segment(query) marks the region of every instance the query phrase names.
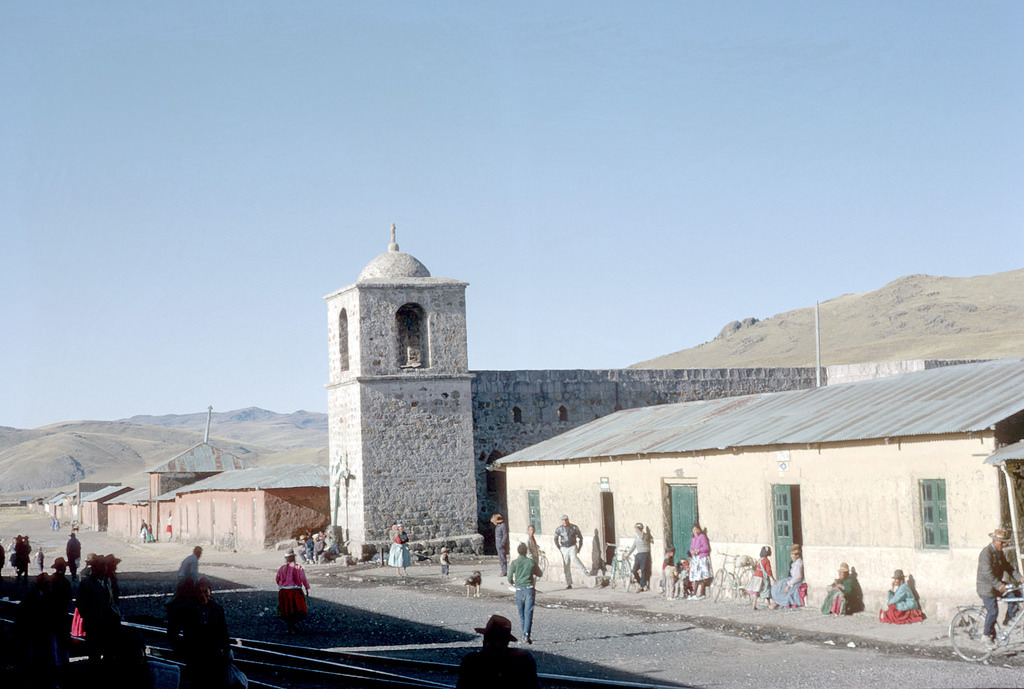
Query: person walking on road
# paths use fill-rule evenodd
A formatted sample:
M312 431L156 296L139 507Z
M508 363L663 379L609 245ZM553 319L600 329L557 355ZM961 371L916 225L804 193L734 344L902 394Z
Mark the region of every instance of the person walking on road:
M1012 582L1013 568L1006 559L1003 550L1010 538L1008 530L998 528L988 535L992 540L979 554L976 582L977 593L981 597L986 613L984 628L984 634L990 647L995 645L995 628L998 616L998 598L1007 593L1012 587L1004 581L1004 575L1008 575ZM1008 603L1004 623L1016 615L1017 603Z
M276 575L276 583L279 587L278 596L278 614L288 625L287 634L298 633L298 623L306 618L308 611L306 599L309 591L309 584L303 568L296 563L296 556L293 549L289 549L285 556L285 564L280 567Z
M81 553L81 542L76 538L76 533L72 531L66 545L67 566L70 571L72 581L77 581L79 577L77 573L80 561Z
M179 568L178 575L178 580L186 579L190 579L194 582L198 582L199 576L199 560L203 552L202 546L195 546L192 553L183 560Z
M579 527L570 522L568 515L562 515L562 523L554 532L554 542L561 554L563 562L566 588L571 589L573 585L571 566L574 562L584 576L584 583L589 573L580 559L578 553L583 544L583 538Z
M528 548L526 543L520 543L517 548L519 557L509 565L508 582L515 587L516 603L520 621L522 634L528 644L533 644L531 635L535 597L535 579L544 575L536 561L528 556Z

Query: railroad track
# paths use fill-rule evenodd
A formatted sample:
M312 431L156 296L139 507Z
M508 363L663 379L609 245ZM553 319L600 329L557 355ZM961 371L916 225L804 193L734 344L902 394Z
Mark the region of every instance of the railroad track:
M450 689L456 685L459 665L375 654L325 650L303 646L232 637L232 652L235 664L245 673L253 689L312 689L344 687L375 689ZM553 674L540 674L541 684L548 689L606 689L613 687L663 689L679 689L679 685L659 685L648 683L632 683ZM170 649L164 627L133 622L123 622L124 626L136 629L143 637L149 657L168 664L182 666L176 653ZM0 624L13 624L16 601L0 600Z

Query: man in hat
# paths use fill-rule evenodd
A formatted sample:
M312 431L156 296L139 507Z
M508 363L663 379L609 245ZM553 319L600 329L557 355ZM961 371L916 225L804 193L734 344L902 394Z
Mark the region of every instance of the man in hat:
M508 572L508 562L510 549L508 525L501 514L495 513L490 520L494 527L494 536L501 576L507 576Z
M1003 550L1010 537L1008 529L998 528L989 534L992 543L983 548L979 556L976 583L978 594L981 598L986 611L984 633L990 645L995 645L995 627L998 616L998 599L1012 588L1004 580L1004 575L1010 575L1010 581L1013 581L1013 566L1006 560ZM1016 613L1017 603L1008 603L1005 620L1010 620Z
M116 654L116 644L121 626L121 617L118 605L118 590L115 570L119 560L113 556L91 555L86 561L91 573L80 584L76 605L82 619L89 662L94 667L101 662L110 662Z
M483 641L481 650L470 653L463 660L460 666L456 689L540 689L535 659L527 651L508 648L508 642L517 640L511 633L511 622L508 618L498 615L492 615L484 628L475 628L476 633L483 634Z
M568 515L562 515L560 526L556 528L554 535L554 543L562 555L566 588L571 589L573 584L571 566L574 562L586 577L589 573L579 557L578 553L583 544L583 539L579 527L571 523Z
M54 571L50 578L51 612L52 616L51 622L57 647L57 663L59 667L68 664L70 645L70 629L73 594L72 585L65 575L67 564L63 557L57 557L50 566Z

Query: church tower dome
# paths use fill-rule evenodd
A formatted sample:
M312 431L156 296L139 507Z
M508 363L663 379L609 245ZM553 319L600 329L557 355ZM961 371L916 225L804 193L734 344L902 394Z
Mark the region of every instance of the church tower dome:
M411 255L400 251L395 237L396 227L392 223L391 228L391 240L387 252L378 256L363 268L358 277L357 282L363 282L374 279L393 280L407 278L422 278L431 276L429 271L421 262Z

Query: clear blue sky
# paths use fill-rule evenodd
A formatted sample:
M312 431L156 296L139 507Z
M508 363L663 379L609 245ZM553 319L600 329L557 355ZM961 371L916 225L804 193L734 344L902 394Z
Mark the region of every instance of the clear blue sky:
M33 427L54 422L259 406L277 411L326 410L327 351L324 295L353 282L363 266L387 248L389 223L397 223L399 244L438 276L468 280L470 368L617 368L711 340L728 321L776 314L848 293L872 290L908 273L967 276L1021 268L1024 209L1024 2L387 2L0 2L0 426Z

